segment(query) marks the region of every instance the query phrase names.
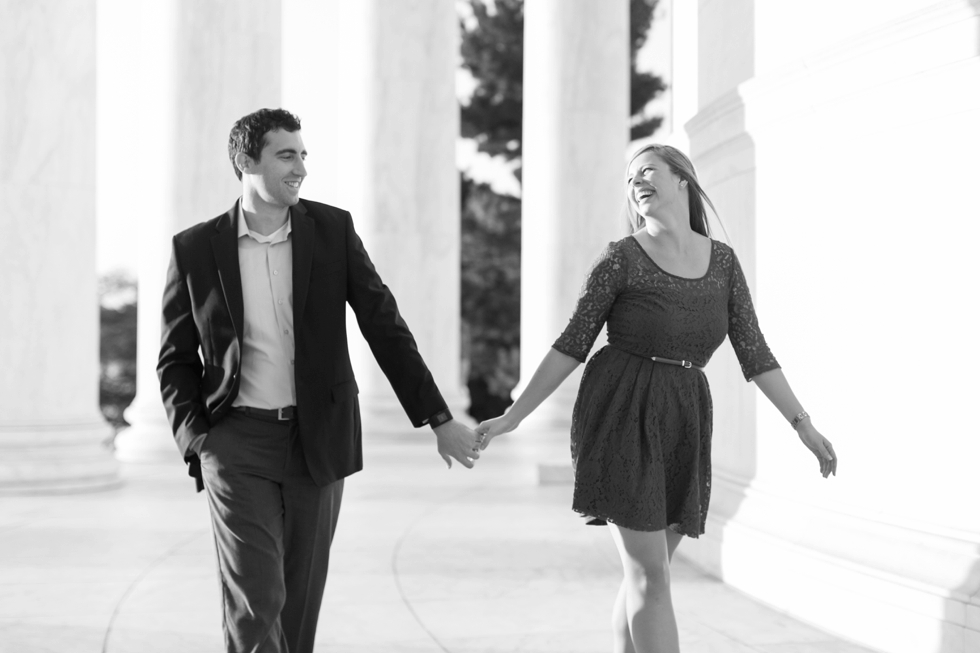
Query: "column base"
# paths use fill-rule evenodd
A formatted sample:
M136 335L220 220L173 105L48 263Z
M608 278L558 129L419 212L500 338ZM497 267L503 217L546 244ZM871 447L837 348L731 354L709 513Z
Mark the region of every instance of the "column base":
M549 485L574 485L574 475L571 463L554 462L547 463L543 462L537 464L537 473L538 485L544 486Z
M109 443L112 433L112 427L98 418L89 423L0 425L0 495L62 494L112 489L120 486L119 465L113 457Z
M148 407L137 406L138 397L125 413L125 417L131 426L119 432L115 439L115 455L119 461L135 463L157 463L182 462L181 458L173 437L172 431L162 406L156 405Z
M415 431L428 433L429 427L423 427L425 431L414 428L393 391L385 393L362 394L359 399L362 419L362 429L365 434L376 433L410 433ZM476 423L466 412L469 405L469 399L463 391L443 391L443 397L451 413L456 420L470 427L475 427Z
M393 393L389 394L375 394L367 395L363 394L359 397L363 436L370 437L376 434L390 435L399 434L409 434L416 431Z
M571 485L574 481L570 452L570 420L532 413L515 432L515 439L518 439L524 452L522 458L533 466L537 485L543 486L554 485Z
M753 484L716 470L713 479L712 506L704 536L685 540L678 552L686 559L734 587L780 611L852 641L878 650L900 653L968 651L980 643L980 602L978 598L980 553L969 534L945 533L922 524L902 523L807 504L774 490L757 489Z
M527 448L526 457L534 466L538 486L561 485L571 485L574 481L570 450L571 414L575 397L574 388L578 385L576 377L574 384L566 380L565 384L523 421L517 431L521 440ZM519 391L523 392L523 387L519 386Z

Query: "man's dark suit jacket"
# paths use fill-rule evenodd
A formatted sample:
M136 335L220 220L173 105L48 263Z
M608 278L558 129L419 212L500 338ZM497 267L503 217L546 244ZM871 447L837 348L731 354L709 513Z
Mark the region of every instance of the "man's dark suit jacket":
M361 428L356 384L348 352L345 303L352 307L360 329L413 425L418 427L447 407L388 288L384 285L354 229L351 216L346 210L302 199L292 209L293 306L295 339L295 375L299 432L309 472L320 487L362 469ZM229 411L239 389L244 318L240 265L238 261L237 204L226 213L175 235L163 298L162 344L157 368L165 407L179 448L202 489L199 459L189 446L195 437L206 432Z

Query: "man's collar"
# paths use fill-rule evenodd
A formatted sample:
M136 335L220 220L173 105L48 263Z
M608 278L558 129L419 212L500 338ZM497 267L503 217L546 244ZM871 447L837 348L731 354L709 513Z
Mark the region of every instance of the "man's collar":
M250 230L245 219L243 207L240 200L238 206L237 225L238 223L237 232L238 238L245 236L249 236L261 243L272 243L285 241L288 237L292 230L291 219L291 209L287 214L287 220L283 227L268 236L264 236Z

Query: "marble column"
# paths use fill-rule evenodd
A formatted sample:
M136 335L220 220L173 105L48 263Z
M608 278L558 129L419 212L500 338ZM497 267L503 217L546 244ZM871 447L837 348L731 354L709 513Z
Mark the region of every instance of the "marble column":
M144 225L139 242L132 244L140 249L137 375L137 395L124 417L132 425L116 438L117 458L127 461L180 460L161 400L156 370L160 336L160 306L172 235L198 222L208 220L229 209L242 192L227 155L228 132L236 119L259 108L280 106L281 40L281 8L278 1L257 0L229 3L219 0L144 0L136 17L129 3L118 0L103 0L105 11L135 18L106 23L118 29L139 30L140 78L134 79L106 70L105 92L119 98L120 103L106 109L118 112L123 126L127 126L125 110L139 118L129 129L113 129L100 135L100 147L107 151L105 169L100 169L100 196L104 210L130 213ZM135 192L117 190L120 178L125 180ZM129 170L118 163L129 159ZM134 139L140 148L136 157Z
M626 236L624 169L628 138L629 84L628 2L621 0L598 3L591 0L535 0L525 5L522 238L521 343L521 381L519 393L570 318L587 270L607 243ZM541 482L566 481L571 477L568 440L571 412L581 373L581 367L522 424L523 442L536 449L529 456L538 461Z
M894 653L963 653L980 649L980 511L976 511L976 461L980 459L980 440L968 408L976 403L980 350L976 346L976 246L980 233L974 190L980 171L980 18L975 1L831 2L815 6L735 0L727 3L700 3L699 112L687 125L692 155L706 189L722 214L752 287L763 332L814 423L834 444L840 459L837 478L821 479L813 458L774 408L742 380L726 344L708 370L715 399L714 473L707 534L678 549L737 588L792 615L874 649Z
M665 63L669 70L666 81L668 88L665 92L669 109L666 113L666 142L688 153L691 146L684 125L697 114L698 107L698 3L687 0L668 0L663 8L666 31L670 33L670 52L666 54L670 60Z
M5 200L0 243L0 362L0 493L63 492L106 488L118 485L117 465L107 445L113 433L98 409L99 348L95 258L95 0L80 0L72 2L3 3L0 7L0 151L0 194Z
M351 211L355 226L385 283L390 287L427 363L455 417L466 419L467 400L460 372L460 268L459 179L455 161L455 143L459 130L458 105L455 92L458 28L454 0L369 0L363 2L284 0L283 102L304 120L304 140L310 153L307 163L309 176L303 186L307 196ZM349 310L348 331L366 433L412 431L410 423L364 341Z

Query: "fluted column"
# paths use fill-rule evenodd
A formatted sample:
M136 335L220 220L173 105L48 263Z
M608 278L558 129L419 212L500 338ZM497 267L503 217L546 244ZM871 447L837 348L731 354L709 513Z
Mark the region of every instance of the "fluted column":
M733 0L727 3L700 3L699 114L687 124L692 154L706 189L721 212L753 290L762 329L814 423L834 444L840 460L837 478L820 479L816 462L770 403L743 382L726 344L708 369L715 400L714 473L707 534L679 549L741 590L820 627L887 653L963 653L980 649L980 511L975 510L976 461L980 459L980 439L969 409L976 403L976 245L980 236L974 188L980 167L973 153L980 147L980 16L974 1L866 2L860 6L836 0L818 7Z
M467 404L460 371L460 267L459 180L455 162L455 142L460 127L455 89L458 31L454 0L366 0L362 2L284 0L283 101L304 119L304 140L310 153L307 163L309 176L303 187L307 196L351 211L356 228L385 283L389 286L441 391L456 416L464 418ZM366 431L411 431L411 426L352 318L347 323Z
M666 95L669 106L666 142L686 152L691 148L684 125L697 114L698 106L698 3L687 0L668 0L661 10L665 13L664 18L669 25L664 27L670 34L669 62L664 62L669 70Z
M99 347L95 257L95 0L70 1L8 2L0 5L0 147L0 194L4 199L0 245L0 418L0 494L98 489L118 485L117 466L107 446L112 431L98 410Z
M261 107L280 106L280 6L278 1L256 0L229 3L218 0L144 0L137 24L121 23L120 29L139 29L140 80L120 76L104 82L130 92L122 98L141 117L134 131L118 130L101 135L101 146L120 155L105 157L112 169L100 170L100 192L104 192L104 210L126 212L145 225L138 244L140 251L137 374L137 396L124 415L131 426L116 438L117 457L126 461L180 460L162 404L156 370L160 341L160 312L164 278L170 256L170 236L196 223L207 220L229 209L242 192L227 155L227 137L234 120ZM114 191L119 179L126 179L138 189L138 202ZM106 11L133 11L124 3L106 2ZM128 159L131 171L118 163Z
M570 318L587 269L606 244L626 235L624 178L625 152L628 140L629 54L629 21L627 0L597 3L591 0L532 0L525 5L522 239L521 348L521 390ZM568 453L571 412L581 373L581 367L520 427L529 446L541 445L530 455L541 462L541 481L571 477Z

